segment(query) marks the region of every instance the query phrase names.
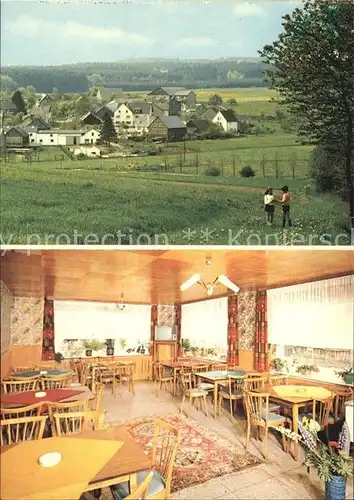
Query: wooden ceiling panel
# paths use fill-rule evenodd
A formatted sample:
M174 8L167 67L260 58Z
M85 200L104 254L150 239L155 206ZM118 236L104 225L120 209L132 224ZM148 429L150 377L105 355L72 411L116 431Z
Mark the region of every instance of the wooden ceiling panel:
M197 284L181 294L179 286L193 274L200 274L203 280L212 280L220 274L225 274L240 287L241 291L271 288L354 273L354 249L256 249L187 249L178 250L136 250L128 249L106 250L38 250L29 256L23 252L13 251L7 252L1 258L2 278L15 295L30 296L49 296L56 299L118 302L123 292L125 301L131 303L160 303L187 302L206 299L205 290ZM220 285L214 292L214 297L227 295L227 290ZM207 258L212 258L212 266L207 266L205 262Z

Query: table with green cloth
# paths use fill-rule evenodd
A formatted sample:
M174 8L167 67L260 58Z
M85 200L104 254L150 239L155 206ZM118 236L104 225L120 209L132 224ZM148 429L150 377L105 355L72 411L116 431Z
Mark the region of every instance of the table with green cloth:
M40 370L20 372L13 374L13 377L19 378L18 377L28 378L40 376L47 376L45 375L54 376L59 376L72 373L72 371L70 370L59 370L56 369L52 370Z
M201 381L204 380L210 383L214 384L214 393L213 397L214 409L214 418L216 418L217 413L218 393L218 389L219 385L223 385L228 381L230 377L236 379L244 377L248 372L244 370L224 370L222 371L211 371L195 373L196 377L200 378Z

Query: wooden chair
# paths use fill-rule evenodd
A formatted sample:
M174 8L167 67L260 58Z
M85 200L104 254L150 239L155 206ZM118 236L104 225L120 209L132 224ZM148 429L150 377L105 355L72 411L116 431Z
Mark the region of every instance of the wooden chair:
M88 400L80 400L78 401L59 403L48 403L48 411L50 424L52 431L53 436L55 436L56 430L55 420L54 415L59 414L65 413L66 414L74 412L86 412L88 408Z
M261 390L265 388L266 382L267 380L265 376L256 376L258 377L248 374L247 374L244 379L244 386L247 391Z
M112 395L116 398L116 392L118 381L118 367L117 363L112 364L108 365L102 365L100 364L97 368L97 381L104 385L111 385L112 389Z
M334 406L333 411L334 409L334 416L336 420L340 419L345 418L345 403L353 397L353 390L349 387L341 389L335 391Z
M4 393L21 392L29 391L37 389L38 381L38 376L33 378L23 378L14 380L10 380L2 381L2 388Z
M6 419L0 421L0 442L1 446L17 443L30 440L42 439L44 431L47 416L32 416L30 417Z
M69 363L70 365L70 367L77 381L80 382L81 372L82 368L82 364L81 360L71 359Z
M94 411L98 412L101 411L102 401L103 398L104 384L100 383L96 383L95 386L95 398L89 401L89 407L90 411Z
M233 418L233 402L239 400L243 400L244 386L244 377L237 379L230 377L228 381L227 387L223 390L219 391L218 398L218 415L222 407L223 400L228 400L229 402L231 418Z
M288 384L288 376L284 375L270 375L268 380L270 385L275 386L289 385Z
M334 405L335 394L333 392L330 398L322 400L314 400L313 403L312 414L312 418L318 422L322 429L328 426L329 421L330 413Z
M148 489L152 481L153 477L153 471L151 471L137 488L130 494L126 497L125 496L125 500L140 500L140 499L144 500L148 497L147 496Z
M81 432L88 430L98 430L102 429L103 425L104 416L104 412L71 412L67 413L54 413L55 431L57 436L59 437L63 435L73 434Z
M147 492L147 498L170 500L172 474L175 458L180 439L178 430L170 424L157 418L153 442L152 459L152 467L153 477ZM114 499L126 498L129 493L129 483L125 482L110 487ZM144 481L151 471L147 470L137 473L137 484L139 485Z
M129 390L129 392L132 392L135 396L134 379L134 370L135 366L133 365L127 365L119 364L117 368L117 375L119 382L123 385L128 382Z
M42 371L54 370L57 369L57 363L54 361L47 361L47 362L39 364L37 368L37 370Z
M244 396L247 418L246 450L248 450L252 425L257 427L257 438L260 439L260 430L264 429L264 456L267 460L268 454L268 429L285 425L286 418L282 416L269 411L269 393L257 393L249 391L245 391ZM284 434L282 434L283 449L287 452L287 442Z
M208 365L202 364L197 364L199 365L194 365L191 367L192 379L193 387L197 387L199 378L197 377L196 376L197 373L202 373L206 371L208 371Z
M42 403L37 403L32 405L12 408L1 408L0 410L1 420L10 419L23 418L25 417L40 416L42 411L43 405Z
M182 400L180 411L183 411L184 404L186 397L189 397L189 401L192 406L195 399L200 400L200 409L202 409L202 402L203 400L205 414L208 416L207 406L207 402L206 398L209 393L203 389L199 388L193 388L192 373L186 373L182 372L180 375L182 386L183 395Z
M210 366L210 371L223 371L228 370L228 366L224 363L212 363Z
M173 392L173 384L174 378L172 377L174 376L169 373L165 373L164 367L162 364L158 363L154 363L153 365L154 385L154 391L158 398L163 387L164 384L167 391L167 387L169 384L171 392Z
M25 372L37 371L38 370L37 366L33 365L31 366L11 366L10 374L13 374Z
M54 376L47 375L43 377L40 381L42 390L44 391L52 389L59 389L69 387L69 386L72 381L72 374L65 374L61 375L52 375Z

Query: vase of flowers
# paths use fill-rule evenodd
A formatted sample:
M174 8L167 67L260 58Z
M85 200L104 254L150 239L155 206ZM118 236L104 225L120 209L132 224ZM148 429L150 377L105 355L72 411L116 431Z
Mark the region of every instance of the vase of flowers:
M325 495L326 500L345 500L346 496L346 481L353 475L353 461L349 454L350 442L348 438L348 433L344 432L346 424L344 424L338 442L338 448L333 447L319 439L317 433L321 429L319 424L315 421L310 419L304 418L302 422L298 422L299 434L283 427L276 428L278 431L285 434L290 440L302 442L305 447L305 456L303 464L309 467L311 466L315 468L319 477L325 484Z

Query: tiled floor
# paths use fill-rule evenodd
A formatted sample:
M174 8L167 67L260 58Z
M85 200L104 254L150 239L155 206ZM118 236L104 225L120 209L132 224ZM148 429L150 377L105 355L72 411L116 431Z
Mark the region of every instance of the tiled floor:
M173 494L172 498L177 500L210 499L244 499L271 500L284 499L290 500L311 499L324 499L324 489L321 482L312 471L310 476L300 462L295 462L291 455L285 454L275 436L271 434L269 438L268 460L264 461L262 454L263 448L263 443L252 438L249 451L262 460L262 464L253 468L220 477L203 484L186 489ZM114 399L107 388L103 400L103 407L107 412L105 418L106 422L121 422L147 416L163 416L178 411L180 404L180 398L174 397L166 391L162 391L158 399L153 392L153 384L148 382L136 383L136 392L135 396L124 389ZM242 448L245 444L245 423L240 417L232 423L227 411L216 419L212 417L212 405L209 406L209 417L186 404L184 409L190 417ZM353 482L349 481L347 487L347 499L353 499Z

